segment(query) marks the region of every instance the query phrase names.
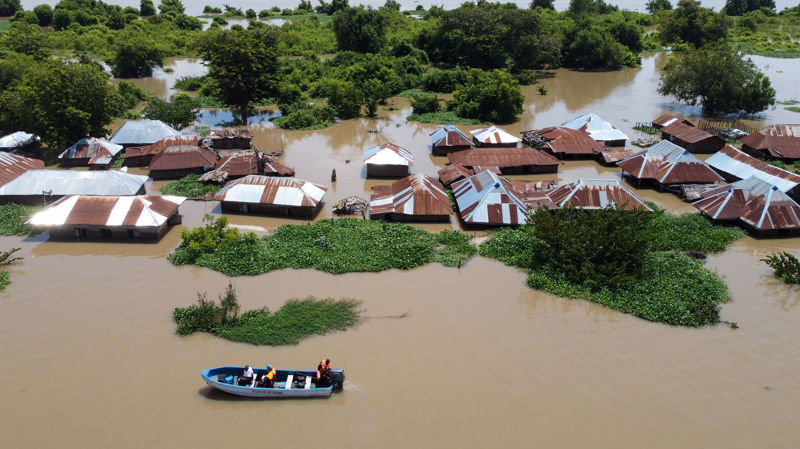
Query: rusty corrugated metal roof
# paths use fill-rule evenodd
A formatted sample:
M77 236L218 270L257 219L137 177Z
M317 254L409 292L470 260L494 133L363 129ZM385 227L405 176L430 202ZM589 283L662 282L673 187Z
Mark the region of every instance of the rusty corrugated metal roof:
M630 150L611 150L600 152L601 156L606 164L614 164L620 161L630 157L644 150L640 149L634 149Z
M709 139L715 139L721 141L720 148L725 142L720 138L701 129L680 121L677 121L661 128L661 132L674 137L686 143L697 143Z
M370 201L369 211L370 215L389 214L389 213L416 216L445 216L453 214L452 206L443 185L431 177L423 174L414 174L401 179L388 186L376 186L372 188L373 192Z
M253 175L248 176L229 182L214 196L214 200L243 203L264 204L284 206L315 207L319 204L329 187L327 187L294 178Z
M166 148L160 153L154 156L149 166L151 171L170 170L176 170L207 167L213 167L216 162L216 155L212 152L206 149L190 145L183 145L179 146L170 146Z
M559 126L555 126L532 131L549 141L546 146L555 154L574 155L586 154L591 155L604 151L607 147L602 143L598 142L585 133L581 131Z
M580 179L574 182L560 186L548 192L549 196L558 207L563 207L568 203L578 208L589 209L601 209L611 204L616 208L628 210L643 208L648 211L652 210L637 196L633 192L621 185L618 179Z
M664 185L675 184L695 184L721 182L725 180L712 169L687 150L666 140L662 141L633 156L618 162L617 165L637 179L650 179Z
M452 125L446 125L431 133L430 135L433 147L452 147L471 146L472 142L468 136Z
M740 220L749 226L760 231L787 230L800 230L800 206L776 186L754 177L712 189L701 194L701 199L692 204L711 218L717 220Z
M458 164L450 164L443 168L438 171L439 180L445 184L449 184L455 181L471 176L475 174L473 170L462 166Z
M514 192L526 205L530 210L536 210L542 207L553 210L558 208L548 195L548 191L555 181L512 180L511 185Z
M57 159L75 159L113 157L123 148L121 145L114 144L102 139L91 137L81 139L59 155Z
M497 167L501 168L508 167L537 166L556 166L560 163L557 158L543 151L531 148L487 147L480 147L448 154L448 158L452 164L456 164L468 167L476 167L480 166L489 167Z
M461 216L465 223L485 225L511 225L527 223L528 213L526 205L517 195L508 181L489 171L485 171L453 184L453 191Z
M275 160L269 160L264 155L265 160L262 174L259 169L259 156L252 150L247 152L238 152L230 155L217 161L214 169L224 171L231 177L239 177L254 174L261 174L271 176L294 176L295 172L292 168L286 166Z
M658 117L650 122L654 125L662 127L670 125L674 123L681 122L688 125L692 124L688 120L676 117L668 114L665 114Z
M209 138L213 140L215 139L230 138L252 138L253 134L251 130L247 128L223 128L225 129L220 129L210 130Z
M171 146L184 146L188 145L193 146L197 146L198 142L198 136L176 136L174 137L166 138L147 146L135 147L130 147L126 148L124 158L129 158L150 155L156 155L160 153L165 149Z
M18 155L4 152L0 152L0 186L4 185L29 170L39 169L43 169L45 165L42 160L20 156Z
M745 179L754 176L770 184L776 185L781 191L786 192L796 188L800 183L800 176L771 165L747 154L731 146L726 146L721 150L707 158L705 162L715 170L731 174L731 175L741 179Z
M768 126L751 135L747 136L742 139L742 144L758 151L766 151L774 157L785 159L800 159L800 124L777 124Z
M98 196L68 195L55 202L33 216L28 220L27 225L46 228L64 225L74 225L147 228L161 226L175 213L186 198L177 196Z

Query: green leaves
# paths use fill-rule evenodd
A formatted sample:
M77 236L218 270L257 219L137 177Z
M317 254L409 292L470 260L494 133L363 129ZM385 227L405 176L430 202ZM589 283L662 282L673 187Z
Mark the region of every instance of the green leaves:
M800 260L789 252L783 251L778 253L774 253L762 259L761 260L774 270L776 276L786 283L793 284L800 284Z
M517 115L522 113L524 98L521 93L518 81L508 73L500 70L494 70L488 73L478 69L471 69L467 76L467 81L453 92L453 99L447 103L448 110L460 117L477 119L489 123L509 123L515 120Z
M196 174L190 174L176 181L169 182L159 190L163 193L161 194L183 196L190 198L201 196L207 193L216 193L220 188L220 186L216 184L205 184L196 182L200 175Z

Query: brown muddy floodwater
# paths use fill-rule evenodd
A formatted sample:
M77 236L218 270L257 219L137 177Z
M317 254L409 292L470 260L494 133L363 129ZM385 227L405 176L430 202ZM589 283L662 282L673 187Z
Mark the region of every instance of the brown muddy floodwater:
M445 448L543 447L574 448L797 448L800 440L796 417L800 411L800 288L782 285L759 259L782 248L800 255L800 239L742 239L707 263L729 284L732 301L722 307L722 319L738 323L738 330L725 325L688 329L651 323L581 300L562 299L526 288L524 273L478 256L458 270L431 265L408 271L335 275L308 270L288 270L234 279L243 310L265 306L275 311L288 297L360 297L367 320L354 329L305 340L294 347L260 347L229 342L206 335L175 336L172 308L193 303L199 290L214 297L225 288L226 276L202 268L172 266L164 257L179 241L178 227L157 244L123 244L48 242L42 237L0 238L2 248L21 246L24 260L11 268L12 283L0 295L0 398L5 412L0 417L0 440L3 448L140 448L151 447L194 448L264 445L293 448L324 444L331 447L374 448L440 447ZM256 147L266 150L285 150L284 162L296 168L298 177L330 186L330 169L338 173L319 218L328 218L334 200L353 194L366 196L371 186L391 180L365 180L360 160L363 149L390 140L415 152L414 172L433 174L446 160L429 156L427 135L435 126L406 123L407 101L394 99L395 111L381 111L381 118L352 120L321 131L284 132L267 124L256 128ZM629 132L635 121L649 120L675 106L653 93L659 56L646 58L641 69L609 74L560 71L545 81L550 94L542 96L527 88L526 112L510 131L561 123L586 111L595 111ZM209 390L198 375L202 369L225 364L270 364L288 368L310 368L323 356L348 373L344 392L323 400L265 401L243 400ZM582 177L619 176L619 170L588 161L565 162L557 176L562 182ZM185 227L198 225L204 213L219 213L216 203L188 201L181 207ZM638 194L674 212L692 211L691 206L666 193L638 188ZM235 215L233 224L267 232L282 224L302 221ZM789 121L778 109L763 116L769 122ZM457 222L425 228L457 227Z

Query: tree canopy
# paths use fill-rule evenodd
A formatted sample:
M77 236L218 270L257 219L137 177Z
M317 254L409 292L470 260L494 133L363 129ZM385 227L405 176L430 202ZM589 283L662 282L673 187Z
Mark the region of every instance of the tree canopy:
M467 75L467 79L464 85L459 86L453 93L453 99L447 103L448 109L460 117L477 119L489 123L508 123L513 121L523 110L524 97L521 93L518 82L509 73L496 69L488 73L478 69L471 69Z
M0 0L0 16L13 16L17 11L22 10L22 8L20 0Z
M358 8L349 7L338 11L334 14L331 22L335 33L339 48L345 51L355 51L363 53L377 53L385 47L386 43L385 18L381 12L370 7L366 8L361 4Z
M716 42L725 38L731 25L731 21L724 12L716 13L710 9L702 8L699 2L692 0L680 0L677 7L663 17L659 26L659 37L662 43L666 45L671 44L686 43L698 48L709 43Z
M172 96L168 102L156 97L150 99L142 112L147 119L160 120L177 129L181 129L186 127L195 120L197 110L195 106L195 102L193 98L186 94L177 94Z
M775 0L726 0L724 9L727 14L733 16L740 16L747 12L760 10L762 8L766 8L774 11L776 7Z
M663 68L659 92L665 95L672 95L681 101L691 105L700 104L705 112L722 114L743 112L748 113L756 113L764 110L775 103L775 91L771 86L769 78L759 71L750 58L744 58L742 54L726 45L719 45L712 48L705 48L674 55Z

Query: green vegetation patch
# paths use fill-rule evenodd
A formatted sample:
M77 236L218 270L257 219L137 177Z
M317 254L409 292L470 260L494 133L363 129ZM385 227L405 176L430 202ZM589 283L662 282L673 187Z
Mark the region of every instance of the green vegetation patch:
M17 257L13 255L21 249L19 248L12 248L11 250L5 251L0 252L0 291L4 290L6 286L10 284L10 275L6 268L8 266L17 261L22 260L22 257Z
M286 268L306 269L311 268L336 274L351 272L376 272L394 268L408 270L428 263L437 262L446 266L459 267L478 251L470 242L470 235L448 230L435 234L405 224L347 218L332 220L322 220L311 225L285 225L278 228L272 236L258 237L252 233L240 235L236 229L227 229L227 217L216 219L207 215L205 227L182 231L182 243L167 257L174 265L193 264L213 269L229 276L255 275Z
M800 260L792 254L785 251L772 254L762 259L761 260L774 270L776 277L789 284L800 284Z
M407 117L407 121L416 121L422 123L443 124L466 125L477 125L482 123L480 120L465 118L457 116L456 114L450 111L442 111L444 112L417 114L412 114Z
M39 208L33 206L29 206L13 203L9 203L4 205L0 205L0 234L5 236L16 235L20 236L29 234L31 230L25 223Z
M356 325L360 318L360 301L348 298L336 300L329 298L318 300L313 297L289 300L273 314L266 308L247 311L239 315L239 307L235 290L229 282L225 293L219 297L220 303L206 299L205 293L198 293L198 301L196 305L174 308L173 317L177 324L176 334L189 335L195 332L206 332L232 341L271 346L293 344L297 344L303 339L313 335L323 335L333 331L342 330Z
M649 134L655 135L660 133L660 130L652 126L640 125L638 126L634 126L634 128L633 129Z
M685 251L716 252L724 250L727 244L745 235L740 229L715 225L698 214L685 214L676 218L661 211L650 214L605 209L590 212L566 209L553 214L546 211L533 213L533 224L499 231L480 246L480 254L529 271L528 286L556 295L571 298L583 298L644 319L676 325L697 326L719 322L719 304L728 301L728 290L723 281L713 273L703 267L703 263L681 253Z
M8 272L7 271L4 271L0 272L0 291L4 290L10 283L10 276Z
M160 190L162 194L184 196L188 198L200 197L205 195L207 193L216 193L221 187L216 184L205 184L196 181L201 176L197 174L190 174L178 180L170 182L161 188Z
M794 106L790 106L788 107L783 108L785 109L794 112L800 113L800 107Z

